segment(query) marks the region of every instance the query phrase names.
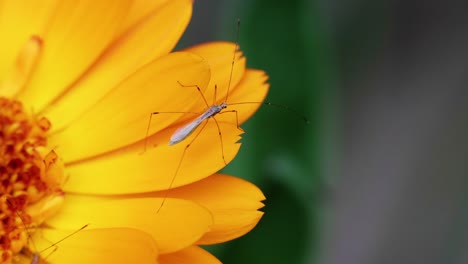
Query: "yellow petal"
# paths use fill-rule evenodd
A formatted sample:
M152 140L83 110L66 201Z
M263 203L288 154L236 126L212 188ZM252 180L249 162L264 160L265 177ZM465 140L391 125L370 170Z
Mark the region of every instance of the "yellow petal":
M106 94L142 66L171 51L179 39L190 19L192 7L192 0L174 0L158 8L136 24L123 36L114 43L92 67L66 94L44 111L43 115L48 117L53 123L53 132L62 129L94 105ZM139 87L134 87L133 92L139 91ZM151 96L150 93L144 96Z
M45 27L48 23L57 6L58 0L38 1L31 1L5 0L1 2L0 13L0 41L2 44L0 51L0 80L3 80L7 78L11 68L14 64L18 54L26 41L33 35L39 35L44 32Z
M235 48L235 44L227 42L212 42L192 47L186 50L195 53L206 59L210 65L211 71L211 79L207 90L205 91L204 95L210 106L214 101L214 87L217 86L216 97L216 101L219 103L226 101L227 91L233 89L243 77L245 69L246 59L241 56L241 52L237 52L235 61L234 62L234 67L232 67ZM231 83L229 84L231 69L233 69ZM227 99L230 103L230 94Z
M208 65L197 55L185 52L173 53L154 61L138 71L105 96L101 101L69 126L59 133L54 135L50 138L50 146L59 146L61 156L68 162L90 157L143 140L147 129L150 115L154 111L184 111L194 103L201 100L196 89L181 87L178 81L197 82L203 87L207 84L210 74ZM151 124L150 135L166 127L179 118L183 114L165 114L158 116L157 120Z
M247 69L242 79L229 95L228 107L223 111L229 111L233 110L237 111L239 125L245 122L249 118L261 107L269 89L269 85L267 82L268 76L263 71L251 69ZM223 122L235 122L235 114L228 114L220 115L216 118Z
M144 18L157 9L167 4L171 4L172 0L150 0L152 1L144 0L133 0L131 5L126 16L122 21L120 32L124 32Z
M199 247L193 246L187 248L171 254L160 255L158 262L161 264L179 264L183 263L198 264L217 264L222 263L218 259L211 254L205 250Z
M144 144L137 144L134 148L109 154L102 157L67 165L67 172L70 176L63 189L70 192L102 194L112 194L137 193L168 189L171 181L174 180L172 187L180 186L208 177L225 166L221 150L224 150L226 162L230 162L238 152L240 144L236 143L239 139L239 132L234 124L220 123L223 140L223 149L218 133L218 129L211 119L196 139L187 150L185 155L182 159L183 152L189 142L195 135L190 136L187 140L172 146L168 146L169 139L174 130L167 129L149 139L147 151L143 153ZM180 162L182 163L176 176L175 173Z
M258 187L251 183L242 179L228 175L216 174L198 182L169 191L169 196L177 198L190 200L199 203L208 209L213 215L214 219L214 223L210 231L203 236L196 244L216 244L231 240L240 237L254 228L264 213L257 210L265 206L261 202L266 198Z
M37 231L33 239L34 243L40 252L41 258L47 261L47 263L146 263L157 263L158 252L155 242L151 236L145 232L129 228L87 229L81 230L74 234L70 235L74 230L64 230L50 229L46 228ZM57 241L61 241L56 246L43 251Z
M5 97L14 98L23 88L25 84L28 80L30 75L33 71L36 64L40 55L42 48L42 40L37 36L31 36L22 47L17 55L15 62L11 66L4 79L0 83L0 95Z
M193 202L184 200L170 198L166 199L164 205L158 213L157 211L162 202L163 198L143 198L95 197L75 195L67 195L62 209L53 217L47 221L47 224L58 229L72 229L84 224L89 223L89 228L118 228L123 227L134 228L146 232L151 235L156 242L160 253L164 253L173 252L184 248L192 244L208 231L212 223L212 217L209 211ZM108 183L112 186L112 181Z
M120 25L120 21L129 7L130 1L84 1L64 0L58 5L54 15L42 37L44 41L44 46L40 60L29 82L19 96L21 100L33 107L34 111L40 111L83 73L90 66L113 39Z

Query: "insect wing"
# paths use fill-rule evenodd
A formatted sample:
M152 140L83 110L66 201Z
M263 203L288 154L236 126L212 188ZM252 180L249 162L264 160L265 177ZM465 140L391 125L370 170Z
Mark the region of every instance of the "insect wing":
M182 141L190 135L206 118L206 117L202 115L196 119L184 126L180 128L172 135L170 140L169 145L173 145L178 143Z

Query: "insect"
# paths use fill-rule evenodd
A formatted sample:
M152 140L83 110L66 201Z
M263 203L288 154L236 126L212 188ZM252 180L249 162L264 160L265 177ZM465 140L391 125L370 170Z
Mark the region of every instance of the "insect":
M171 136L168 145L172 146L180 143L186 140L195 132L195 134L185 146L174 173L169 184L168 188L160 205L158 211L162 208L167 198L169 191L172 187L180 169L187 151L195 140L197 139L208 123L212 119L217 128L221 151L221 156L225 166L228 163L225 158L223 138L217 117L222 114L231 113L235 115L235 122L237 129L241 131L239 124L239 115L237 109L227 109L229 106L247 104L266 104L288 109L289 108L265 102L248 102L228 103L229 96L233 77L234 65L239 48L238 41L240 23L240 19L237 22L237 29L233 55L227 86L226 94L223 101L219 103L216 103L218 88L217 84L214 84L214 95L212 104L210 105L201 89L198 85L187 85L177 81L181 87L193 88L197 90L205 105L205 109L201 113L185 112L151 112L145 137L145 150L146 150L148 135L153 115L171 113L182 113L199 114L194 119L176 130Z
M199 128L195 135L185 147L182 154L168 188L169 191L172 187L177 176L187 151L194 141L196 140L207 124L208 119L214 120L218 131L218 134L221 145L221 154L224 164L227 164L224 153L223 139L219 124L215 117L217 114L231 113L235 113L237 128L241 131L243 131L239 128L238 115L236 110L224 110L228 107L227 100L232 80L234 63L236 59L236 54L238 51L238 40L240 24L240 19L237 23L236 39L229 78L226 96L223 102L216 104L217 90L218 88L216 83L214 87L214 96L212 105L210 106L203 93L198 85L185 85L178 81L177 82L181 87L196 88L202 99L206 107L206 108L202 113L182 112L154 112L150 113L147 129L145 136L144 152L146 151L148 135L153 115L171 113L198 114L200 115L190 122L176 130L171 137L168 144L170 146L180 143L189 137L193 132ZM157 211L159 212L163 206L168 196L168 191L167 191Z
M27 248L23 248L24 254L32 256L30 264L36 264L45 263L45 259L52 254L58 249L57 244L58 244L63 241L84 229L88 227L88 224L85 225L57 241L52 244L49 246L39 251L38 251L29 231L30 227L27 226L24 220L18 211L15 210L16 215L17 215L26 231L28 242L31 242L34 250L34 252ZM54 249L45 257L43 259L40 254L52 248ZM15 207L11 201L7 198L6 197L6 202L8 203L10 207L14 209Z

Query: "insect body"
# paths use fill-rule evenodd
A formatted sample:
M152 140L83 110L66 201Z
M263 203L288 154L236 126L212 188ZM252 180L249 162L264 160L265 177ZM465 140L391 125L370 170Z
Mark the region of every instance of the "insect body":
M195 129L199 127L201 123L209 118L211 118L222 111L223 109L227 108L227 105L224 101L222 104L210 106L207 110L194 120L186 125L180 128L172 135L170 140L169 145L174 145L182 141L192 134Z

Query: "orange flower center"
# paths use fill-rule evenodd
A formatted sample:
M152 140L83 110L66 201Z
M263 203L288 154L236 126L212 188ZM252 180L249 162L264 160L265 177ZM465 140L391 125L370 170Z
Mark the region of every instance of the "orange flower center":
M29 232L28 228L40 225L50 213L52 207L56 210L56 206L50 207L51 201L56 204L55 197L63 197L60 187L63 179L63 166L60 162L55 151L46 151L47 139L47 132L52 124L45 118L30 117L24 110L22 104L18 101L0 97L0 188L1 192L0 207L0 263L10 263L14 255L22 250L28 243Z

